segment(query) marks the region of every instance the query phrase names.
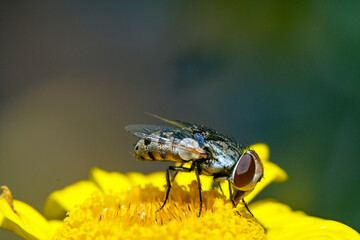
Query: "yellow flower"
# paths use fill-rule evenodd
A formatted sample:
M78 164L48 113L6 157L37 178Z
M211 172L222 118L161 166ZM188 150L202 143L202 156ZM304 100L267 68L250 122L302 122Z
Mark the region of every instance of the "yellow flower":
M30 206L20 201L13 200L10 190L6 187L2 185L1 189L3 192L0 198L0 227L13 232L19 236L25 239L51 239L56 229L62 225L61 221L54 220L48 221L43 216Z
M3 192L0 199L0 226L15 233L25 239L206 239L232 239L236 238L245 239L360 239L359 233L349 227L340 223L309 216L301 212L294 212L286 205L269 200L258 201L249 206L256 219L251 216L241 205L234 209L228 198L227 183L222 187L224 195L211 188L212 182L211 177L201 176L204 203L201 217L197 217L199 206L199 199L196 180L194 173L183 173L178 175L173 186L169 201L162 210L158 211L164 199L165 174L161 172L145 175L138 173L130 173L124 174L108 172L95 168L91 172L88 181L81 181L51 194L45 204L44 211L44 217L31 207L19 201L13 200L9 188L2 187ZM258 144L253 146L264 163L264 178L252 193L245 198L247 202L251 201L268 183L284 181L287 177L285 172L274 164L268 161L269 151L266 145ZM50 219L64 219L63 221L55 220L45 220ZM265 232L262 226L266 228Z

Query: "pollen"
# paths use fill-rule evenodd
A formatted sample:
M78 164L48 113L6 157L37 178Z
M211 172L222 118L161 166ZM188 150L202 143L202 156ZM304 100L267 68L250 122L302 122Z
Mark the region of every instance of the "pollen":
M150 185L143 187L133 187L126 192L118 193L95 193L83 203L68 213L61 228L56 233L53 239L206 239L266 239L263 227L247 212L239 208L235 210L230 201L226 199L216 191L203 191L203 208L200 218L198 215L200 204L198 193L197 184L194 180L189 186L189 190L174 183L170 195L169 200L163 209L159 211L164 199L165 193L157 188Z

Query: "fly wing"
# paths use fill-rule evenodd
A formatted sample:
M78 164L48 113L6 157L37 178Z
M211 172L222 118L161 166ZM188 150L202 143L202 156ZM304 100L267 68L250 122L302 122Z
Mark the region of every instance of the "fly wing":
M130 133L140 138L146 139L144 138L146 138L153 133L162 131L162 130L166 129L170 130L174 129L175 131L175 128L171 128L162 126L150 125L142 125L138 124L140 125L129 125L125 126L125 130Z
M145 113L151 116L159 119L165 122L169 123L178 127L186 130L190 132L192 132L194 131L190 128L186 126L186 125L179 121L175 121L167 119L151 113L147 113L147 112Z
M180 128L172 127L168 127L152 125L126 125L125 130L134 135L140 138L147 140L151 140L151 142L162 144L167 144L173 148L178 148L177 149L181 150L182 155L191 155L191 153L197 154L204 158L208 156L208 153L204 149L200 148L198 143L193 137L192 133Z

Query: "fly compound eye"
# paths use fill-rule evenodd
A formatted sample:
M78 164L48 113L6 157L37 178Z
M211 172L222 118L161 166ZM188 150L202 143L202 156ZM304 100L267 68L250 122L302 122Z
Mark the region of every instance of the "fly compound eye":
M239 189L246 186L251 183L255 175L255 163L254 156L247 152L243 154L243 155L240 159L235 168L232 177L232 181L234 186Z

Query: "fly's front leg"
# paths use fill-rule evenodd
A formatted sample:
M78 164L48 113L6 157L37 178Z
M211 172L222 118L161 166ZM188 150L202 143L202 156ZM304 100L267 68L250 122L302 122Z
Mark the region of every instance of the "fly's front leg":
M254 216L248 207L247 203L245 201L243 197L242 200L242 201L246 208L249 213L254 217Z
M234 208L236 208L237 204L235 204L235 203L232 191L231 183L229 179L228 178L228 183L229 191L230 199L232 203Z
M236 190L235 196L232 197L232 201L235 207L239 203L240 199L241 199L245 207L250 214L254 217L254 216L248 207L247 203L245 202L244 197L245 192L240 190ZM230 181L229 183L229 188L231 188Z
M232 191L231 183L229 178L225 176L220 176L222 177L217 177L213 179L215 183L216 182L219 183L224 181L228 181L229 193L230 196L229 196L234 208L236 208L237 204L235 203ZM219 185L219 186L223 194L224 194L220 184Z
M213 179L215 183L216 182L219 183L224 181L228 181L229 195L229 196L234 208L238 207L237 206L238 201L236 202L235 198L239 197L239 193L244 193L241 191L237 190L235 196L233 195L231 183L230 179L226 176L221 176ZM247 206L248 205L245 205L247 210L252 214L249 210ZM219 185L222 192L223 192L220 183ZM239 215L241 214L237 211L237 212ZM243 200L242 198L243 202L246 202Z
M171 183L172 181L170 179L170 171L174 171L176 175L179 172L191 172L193 169L193 167L189 168L187 168L180 166L179 167L173 166L169 166L166 171L166 173L167 189L165 199L163 204L160 208L159 210L163 209L163 208L168 200L171 188Z
M233 196L231 184L230 180L228 180L229 188L230 198L234 208L236 208L239 201L237 199L242 196L243 196L244 192L239 190L236 191L235 197ZM245 206L245 207L250 214L251 214L253 218L254 216L248 207L246 202L245 202L244 198L241 198L242 201ZM236 211L238 215L242 215L237 211Z
M266 233L267 230L252 213L248 207L248 206L243 197L245 192L241 191L242 190L237 190L237 191L232 201L234 205L236 203L238 203L240 198L241 198L242 202L244 205L246 209L251 215L263 228ZM238 211L237 213L240 215L240 214ZM231 185L228 186L231 187Z

